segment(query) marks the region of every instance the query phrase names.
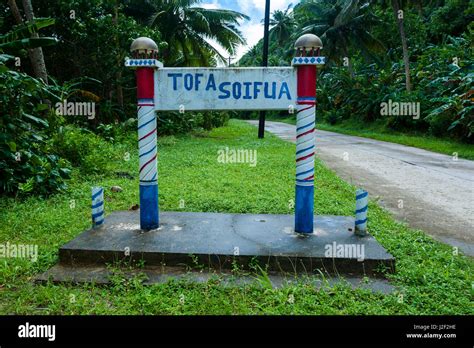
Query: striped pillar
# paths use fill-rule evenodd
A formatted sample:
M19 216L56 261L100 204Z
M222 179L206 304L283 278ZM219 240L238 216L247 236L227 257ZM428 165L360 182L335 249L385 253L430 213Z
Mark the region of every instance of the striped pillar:
M91 206L92 212L92 225L93 227L97 227L103 224L105 216L104 215L104 192L103 187L92 187L92 202Z
M136 69L137 93L138 132L139 160L139 184L140 206L140 229L145 230L159 228L158 187L157 158L157 125L155 113L154 94L154 74L156 69L164 67L158 59L158 47L152 39L145 37L139 37L132 42L130 49L133 58L125 60L125 66Z
M138 118L139 166L139 173L140 211L140 227L144 230L148 230L158 228L159 224L158 191L157 152L157 124L154 108L154 68L150 67L140 67L136 69L138 109L137 108Z
M292 66L296 68L297 72L297 94L296 107L297 111L296 140L296 178L295 201L295 232L302 233L313 233L314 215L314 178L315 132L316 94L317 67L325 65L325 57L319 56L319 52L322 47L321 41L316 35L310 34L304 34L295 41L296 56L292 60Z
M296 179L295 202L295 231L301 233L313 233L314 199L314 165L315 143L315 114L316 92L316 65L299 65L297 68L297 100L296 149Z
M358 189L356 192L356 199L355 222L355 234L361 236L365 236L367 233L367 221L368 199L368 192L362 189Z

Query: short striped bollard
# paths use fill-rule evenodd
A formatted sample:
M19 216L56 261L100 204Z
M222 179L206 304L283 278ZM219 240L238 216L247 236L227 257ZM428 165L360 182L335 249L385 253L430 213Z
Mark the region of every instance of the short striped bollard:
M104 192L103 187L93 187L92 190L92 223L93 227L97 227L103 224L104 222Z
M358 189L356 192L356 199L355 222L355 234L361 236L365 236L367 233L367 221L368 199L368 192L362 189Z

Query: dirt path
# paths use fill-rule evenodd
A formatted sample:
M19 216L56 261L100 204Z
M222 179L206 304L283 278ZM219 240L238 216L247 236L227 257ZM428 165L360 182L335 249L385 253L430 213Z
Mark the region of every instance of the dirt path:
M474 256L474 161L460 159L412 147L360 137L345 135L332 132L316 130L317 156L343 179L353 184L368 190L372 198L379 197L379 203L394 214L398 220L405 221L412 227L422 229L436 239L457 247L467 255ZM288 141L295 142L296 126L278 122L266 121L266 130ZM259 121L247 121L256 126Z

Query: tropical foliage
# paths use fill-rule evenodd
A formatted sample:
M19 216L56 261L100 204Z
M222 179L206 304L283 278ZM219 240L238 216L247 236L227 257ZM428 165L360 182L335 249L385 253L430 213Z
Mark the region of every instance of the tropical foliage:
M5 66L5 62L13 57L0 54L0 117L0 191L11 193L36 193L44 195L65 188L64 181L69 175L69 166L67 162L56 155L54 150L48 141L54 129L50 119L54 117L49 110L48 101L54 98L43 81L31 77L25 74L10 70Z
M207 66L215 63L215 58L225 62L225 58L217 48L216 43L225 49L231 55L235 54L237 47L245 42L238 28L239 21L249 18L245 15L232 10L203 8L199 6L202 0L140 0L142 1L127 1L126 12L130 13L138 20L152 28L157 29L163 35L162 39L166 44L163 50L163 57L167 66Z
M83 175L100 174L106 164L100 150L106 148L104 141L111 142L136 127L136 94L134 73L124 67L124 59L128 56L131 42L137 37L148 36L158 43L162 61L169 66L215 65L222 57L211 42L216 42L233 54L244 40L238 28L238 22L248 17L235 11L206 9L199 6L200 1L194 0L151 1L147 0L55 0L29 1L10 0L5 4L0 4L0 12L4 17L0 18L0 89L2 93L0 101L0 192L15 195L34 194L47 195L66 188L66 180L72 166L80 167ZM173 113L159 114L158 134L174 134L220 126L227 122L229 115L225 113ZM58 102L87 102L95 105L95 117L73 114L59 115L55 106ZM42 48L40 57L31 53L34 48ZM37 69L38 60L44 65L46 69Z
M166 66L214 66L226 58L217 45L225 49L229 55L235 55L238 46L245 42L238 25L249 18L244 14L229 10L206 8L201 0L9 0L0 5L0 146L0 192L16 195L33 194L45 195L65 188L70 167L79 166L83 175L100 175L104 166L99 150L136 127L136 93L133 73L124 67L123 61L129 54L130 42L140 36L150 37L158 44L162 60ZM322 52L330 60L318 78L319 120L333 124L353 121L382 123L386 128L459 139L468 143L474 142L472 47L474 4L468 0L409 1L399 0L303 0L273 13L271 20L269 65L288 65L293 54L293 42L303 33L313 33L321 37L325 46ZM159 113L158 134L175 134L216 127L225 124L231 115L219 112L187 113ZM401 115L381 115L381 103L389 101L420 103L420 117ZM79 114L60 115L55 110L56 102L92 102L95 106L95 117L89 118ZM242 66L261 66L262 44L261 40L239 61Z
M314 33L322 39L324 47L320 54L328 57L328 62L318 80L318 119L333 124L356 119L362 122L381 122L389 129L430 134L440 137L453 137L469 143L474 142L473 81L473 69L472 48L474 5L467 0L451 0L427 2L335 0L303 0L290 11L275 11L272 20L269 65L288 65L294 52L293 43L303 33ZM420 104L420 115L381 115L381 103L390 101ZM260 65L261 41L241 59L241 66ZM404 30L400 31L399 14L402 19ZM281 33L285 33L285 40L279 40ZM408 43L405 51L403 41Z

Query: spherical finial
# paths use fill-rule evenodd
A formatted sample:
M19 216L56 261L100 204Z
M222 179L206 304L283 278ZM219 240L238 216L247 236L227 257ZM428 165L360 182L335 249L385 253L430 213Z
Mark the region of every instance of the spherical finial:
M158 47L156 43L151 39L146 37L139 37L132 42L130 49L131 52L134 57L149 58L155 58L158 52Z
M317 36L313 34L304 34L297 39L295 43L295 48L298 52L302 53L306 51L312 51L310 52L319 51L319 49L323 47L321 39Z

